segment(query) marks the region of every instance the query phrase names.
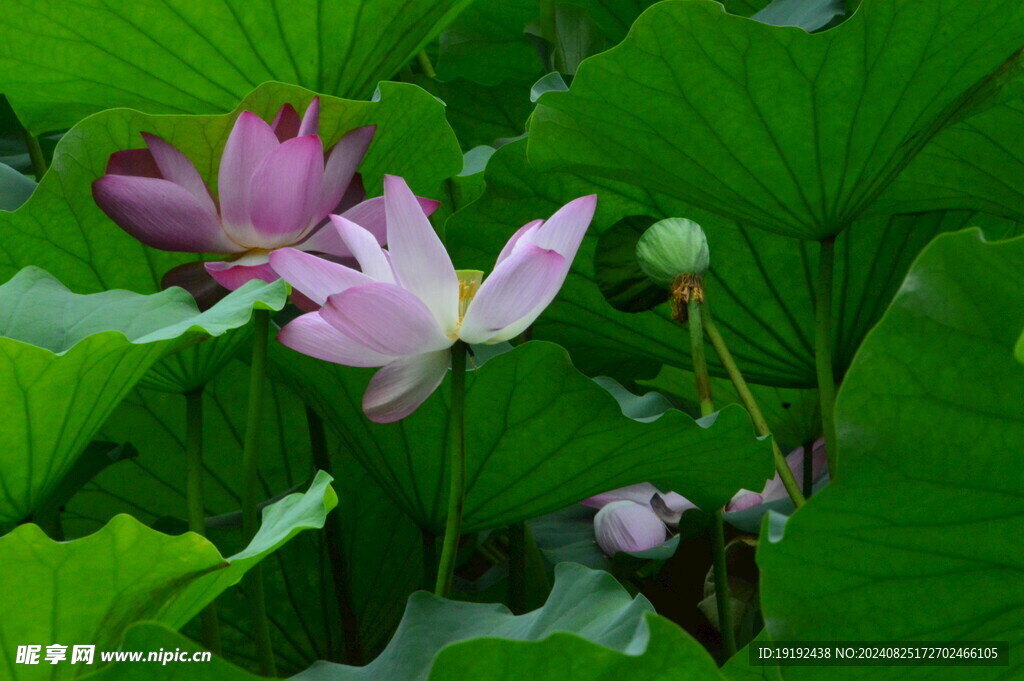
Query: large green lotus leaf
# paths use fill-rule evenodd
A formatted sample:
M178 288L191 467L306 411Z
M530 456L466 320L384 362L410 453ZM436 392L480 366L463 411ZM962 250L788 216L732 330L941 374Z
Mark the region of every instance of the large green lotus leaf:
M5 4L3 27L0 31L0 77L4 90L25 126L35 133L67 128L91 113L123 105L155 113L213 113L229 110L251 89L267 80L291 83L327 94L348 97L370 97L379 81L389 79L472 0L348 0L334 3L300 0L285 7L272 0L216 0L199 3L167 3L156 0L111 4L98 0L78 2L16 0Z
M464 515L465 532L494 528L547 513L608 489L648 480L677 491L704 508L723 505L738 488L759 488L771 473L769 442L755 439L749 417L741 407L732 406L698 423L682 412L669 410L655 421L643 424L624 415L614 397L574 368L565 350L550 343L531 342L493 358L468 376L466 402L467 494ZM371 371L334 367L276 345L271 352L273 367L338 430L341 441L420 527L439 535L445 526L447 490L446 438L449 392L447 381L411 416L395 424L381 425L367 421L359 406Z
M885 316L866 339L843 384L837 402L837 420L843 475L787 522L780 540L777 531L759 547L758 562L762 570L762 601L770 637L775 640L1008 641L1012 651L1024 643L1024 557L1018 541L1024 531L1024 469L1020 461L1020 444L1024 439L1024 421L1019 398L1024 387L1024 367L1012 357L1024 320L1024 238L991 243L972 230L936 238L917 260ZM1010 667L880 667L830 668L830 679L1007 679L1020 677L1024 662L1011 654ZM820 678L820 668L784 667L786 679Z
M67 536L81 536L95 531L116 513L130 513L149 525L169 526L168 518L186 518L185 441L185 403L179 395L138 388L124 400L100 431L104 439L134 443L139 455L101 473L70 501L62 521ZM340 498L337 512L343 546L350 571L350 585L364 649L368 655L383 647L400 619L407 595L421 585L421 536L415 525L391 503L386 494L327 432L333 459L334 486ZM326 531L298 536L263 563L264 583L270 610L268 614L279 671L294 674L318 659L341 660L342 633L325 541ZM247 413L248 364L235 360L204 391L205 505L209 537L225 555L243 549L239 513L242 484L239 468ZM270 380L261 424L260 495L268 499L302 486L314 471L304 405L298 395L279 382ZM229 590L216 600L226 658L249 667L255 658L249 626L249 605L242 590ZM183 630L199 637L198 621Z
M856 14L833 30L811 35L797 28L771 26L726 14L720 4L698 0L660 3L641 15L623 44L583 64L569 91L544 94L531 120L530 157L541 169L568 168L628 181L678 198L753 227L806 239L821 239L837 234L856 220L930 138L973 101L991 95L996 75L1024 42L1024 6L1014 0L987 3L981 8L954 0L865 0Z
M12 672L11 681L76 678L91 670L83 665L17 665L13 659L18 645L93 644L100 650L115 649L128 626L140 620L157 620L177 629L230 585L237 583L251 567L303 529L322 527L325 517L338 501L330 485L330 475L319 475L307 493L290 495L264 510L261 528L246 550L225 559L209 541L193 533L170 536L148 528L129 515L118 515L97 533L73 541L53 542L36 525L23 525L0 539L0 561L4 565L5 590L0 602L4 616L0 620L0 665Z
M619 681L628 677L658 681L722 681L722 677L708 653L680 628L641 605L642 596L632 602L609 575L566 563L558 568L559 580L545 608L516 618L502 606L442 601L424 592L413 595L401 635L381 658L363 669L320 664L295 678L334 681L363 678L369 681L460 681L476 678L499 681L518 681L526 677L540 681L564 681L568 676L596 681ZM165 666L134 664L111 665L92 678L101 681L258 681L256 677L216 659L207 664L179 663ZM123 644L124 649L200 651L194 643L160 625L144 623L130 628Z
M24 175L7 164L0 163L0 211L14 211L24 203L31 195L37 185L35 181Z
M764 9L768 5L770 4L770 0L722 0L722 4L727 12L741 16L749 17Z
M1024 214L1024 99L1018 98L994 105L942 131L931 142L899 176L879 201L876 210L887 210L895 206L920 210L932 210L952 207L965 207L1021 219Z
M28 267L0 288L0 410L5 416L0 427L6 455L0 460L0 526L25 519L59 482L111 412L152 365L170 351L205 337L217 336L247 323L254 309L280 309L285 303L285 284L256 282L239 289L206 312L200 313L190 295L178 288L147 296L120 290L88 295L73 294L47 272Z
M534 80L507 80L495 86L482 85L462 78L448 82L444 82L417 75L413 81L445 102L447 118L464 149L469 150L480 145L494 145L497 140L517 137L524 133L527 119L533 108L529 97Z
M763 629L749 644L741 649L722 666L721 673L730 681L783 681L781 665L753 666L749 664L749 649L759 644L770 640Z
M753 20L777 26L788 26L799 27L811 33L838 21L840 17L846 13L845 0L773 0L769 5L750 16Z
M466 79L487 86L496 86L507 80L534 80L542 74L543 65L537 51L527 38L526 29L539 16L539 4L534 0L491 0L473 3L440 34L437 76L443 80Z
M649 639L646 649L641 652L621 652L607 649L573 634L557 633L538 643L522 643L514 641L478 639L452 645L441 652L435 663L436 672L431 675L430 681L457 681L468 678L485 678L495 681L517 681L527 678L537 681L564 681L567 670L575 678L584 678L590 681L618 681L631 678L641 678L647 681L724 681L723 677L712 658L700 644L669 620L648 613L645 618L649 628Z
M485 172L487 187L483 197L454 215L447 223L448 244L459 267L489 270L509 235L531 219L547 217L565 202L582 195L598 193L598 211L561 292L534 326L533 338L556 341L571 350L574 362L588 375L612 375L624 381L653 376L662 364L689 368L689 345L684 329L671 320L667 302L649 311L628 313L615 308L607 299L619 290L624 300L666 300L667 294L652 289L635 261L635 244L645 226L658 219L675 216L693 218L703 225L712 252L707 299L724 337L749 381L787 387L808 387L817 385L813 356L814 286L818 250L799 240L742 226L670 198L623 182L563 173L538 173L525 158L525 140L504 146L492 156ZM836 368L840 372L847 366L864 335L879 318L914 257L936 233L982 224L990 236L1014 235L1019 228L1016 224L964 212L863 219L838 237L833 312ZM724 375L713 352L708 352L713 372ZM640 215L639 225L625 225L623 219Z
M657 1L655 0L559 0L559 4L567 6L571 5L581 8L607 42L609 46L619 42L626 36L632 24L642 12Z
M30 200L15 213L0 213L0 278L25 266L36 265L60 274L63 281L76 290L87 292L119 287L146 293L158 290L161 277L169 268L197 258L193 254L169 253L145 247L114 224L93 202L90 182L103 175L110 154L122 149L143 147L141 130L165 137L195 162L202 176L214 185L220 154L235 121L236 113L218 116L153 116L122 109L103 112L78 123L60 142L51 168ZM415 191L425 196L436 196L444 179L461 171L462 156L453 133L445 120L443 104L419 88L410 84L381 83L379 101L353 101L321 96L320 131L326 143L333 144L348 130L362 125L378 125L374 140L360 169L370 195L379 194L383 172L403 175ZM272 82L259 87L239 104L233 98L230 106L253 111L269 120L286 101L301 109L313 98L313 92Z
M537 79L543 74L545 63L540 57L541 50L551 50L551 44L539 49L538 38L545 30L554 30L554 35L543 35L547 42L555 44L554 66L565 73L574 73L577 64L584 58L613 46L624 38L633 21L656 0L553 0L547 4L551 12L548 26L541 16L541 5L533 0L490 1L476 3L464 12L441 34L437 69L438 77L445 80L464 78L485 85L498 85L507 80Z
M774 436L785 451L821 437L820 400L816 389L783 388L751 384L750 389L758 403ZM641 381L642 385L654 388L665 394L676 396L687 405L699 411L699 398L696 387L696 380L693 372L664 365L655 378ZM711 377L713 399L718 407L733 403L742 404L742 400L728 378Z
M621 655L646 657L651 636L650 622L659 621L645 597L632 598L610 574L565 562L556 567L554 587L543 608L516 617L502 605L462 603L441 599L422 591L411 596L403 621L387 649L373 663L361 668L319 664L297 677L306 681L382 681L396 679L407 681L479 678L495 679L550 678L615 678L601 668L616 657L621 669L630 669ZM671 624L658 628L661 636L674 629L674 638L681 643L682 655L671 662L684 659L692 674L703 672L709 676L677 676L673 678L716 678L717 670L708 654ZM550 652L567 643L570 650L581 654L571 665L565 649L552 660ZM588 667L604 674L591 676Z

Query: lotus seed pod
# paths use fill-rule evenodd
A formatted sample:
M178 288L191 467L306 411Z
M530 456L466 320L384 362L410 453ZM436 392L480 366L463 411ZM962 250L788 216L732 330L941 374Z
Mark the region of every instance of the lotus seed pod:
M645 274L653 281L662 287L669 288L680 274L691 274L702 276L709 266L709 250L705 235L700 225L690 220L682 218L668 218L652 225L646 230L637 243L636 252L637 261Z

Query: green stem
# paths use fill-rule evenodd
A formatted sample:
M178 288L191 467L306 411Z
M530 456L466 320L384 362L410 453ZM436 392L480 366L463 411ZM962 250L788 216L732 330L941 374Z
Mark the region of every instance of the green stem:
M335 592L335 596L343 630L346 664L362 666L364 661L357 616L352 602L351 595L348 565L343 551L341 519L338 511L333 511L327 521L324 529ZM314 467L331 475L332 469L323 423L318 414L311 408L307 406L306 411Z
M728 580L724 533L724 522L721 509L716 509L713 514L712 532L713 572L716 589L716 606L719 617L719 627L726 659L733 657L737 650L735 638Z
M435 594L442 597L447 596L451 589L460 536L465 490L464 406L466 365L466 345L460 341L452 347L451 358L452 375L451 380L451 397L448 439L450 468L450 486L445 534L438 570Z
M702 319L705 331L725 369L744 406L752 418L757 433L761 436L771 436L774 463L786 490L797 508L801 507L806 501L790 468L774 437L757 401L746 382L716 325L715 326L706 302L702 306Z
M526 555L525 522L519 522L508 527L509 543L510 599L510 608L515 615L526 613L527 593L527 585L526 568L527 562Z
M527 571L527 583L533 587L527 599L527 609L538 607L547 599L552 587L547 571L544 557L535 539L529 524L524 522L524 534Z
M242 515L244 539L249 542L256 535L258 527L259 478L258 469L260 434L262 423L270 316L269 310L255 310L254 315L254 330L246 431L243 446L243 476ZM261 673L265 676L277 676L266 608L261 566L257 565L248 573L249 602L253 631L253 637L256 642Z
M703 327L701 309L701 304L693 294L687 304L688 308L688 321L691 349L691 353L700 404L701 415L706 416L714 413L714 404L711 389L711 384L706 362L703 339Z
M837 464L838 454L834 410L836 394L836 389L832 359L831 321L834 271L834 237L820 241L819 263L815 315L815 355L821 414L830 474L834 480L837 473Z
M724 537L724 525L721 509L716 509L713 514L712 537L713 569L719 625L723 645L727 658L731 658L736 652L736 647L727 570ZM704 350L702 305L695 293L687 303L688 319L691 347L691 357L693 362L702 416L708 416L714 412L714 406L710 380Z
M205 471L203 464L203 388L201 387L184 395L186 404L186 492L189 530L201 536L205 536L205 514L203 487ZM211 602L200 614L203 646L216 655L221 655L221 638L219 624L215 602Z
M23 134L26 146L32 163L34 176L36 177L37 182L41 180L47 169L47 165L44 154L38 139L30 132L27 129L23 129Z
M429 56L425 50L417 54L417 59L421 69L426 76L432 79L436 79L437 75Z

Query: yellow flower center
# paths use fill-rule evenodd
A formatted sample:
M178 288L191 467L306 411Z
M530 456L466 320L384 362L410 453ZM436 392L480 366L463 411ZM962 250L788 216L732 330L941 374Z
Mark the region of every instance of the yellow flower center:
M457 270L456 272L459 282L459 306L458 317L460 326L470 303L480 287L484 276L484 272L479 270Z

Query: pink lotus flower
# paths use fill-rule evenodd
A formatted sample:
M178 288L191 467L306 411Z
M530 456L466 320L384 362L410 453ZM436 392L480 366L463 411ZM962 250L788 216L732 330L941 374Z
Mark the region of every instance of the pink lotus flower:
M726 512L737 512L775 501L790 498L777 471L775 476L767 482L762 491L758 493L747 490L741 490L735 495L726 507ZM827 469L827 457L823 438L814 443L812 458L812 480L816 482L824 475ZM798 482L803 479L804 457L804 447L798 447L790 452L786 457L786 461Z
M669 538L669 531L677 526L684 512L696 506L675 492L662 493L650 483L639 483L591 497L581 502L584 505L600 509L594 519L595 536L598 544L606 555L613 556L617 553L643 551L659 546Z
M555 297L563 282L595 210L596 196L581 197L560 208L549 220L530 222L513 235L499 256L495 270L484 282L482 272L456 270L423 209L401 177L384 176L384 194L389 249L384 251L372 233L346 216L331 216L338 237L357 259L362 272L287 247L270 254L270 265L290 284L322 308L317 312L303 315L284 327L278 337L283 344L310 356L349 366L383 367L372 379L363 398L363 408L369 419L383 423L399 420L413 412L441 383L450 365L450 347L459 340L473 344L502 342L523 332Z
M301 120L293 107L284 105L270 126L253 112L243 112L236 121L220 159L217 202L192 162L173 145L154 135L142 133L148 148L116 152L110 157L106 174L93 183L94 200L113 221L144 244L162 250L226 255L228 260L205 263L205 269L220 285L232 290L255 278L274 282L278 277L269 264L269 253L286 245L340 259L352 257L333 229L322 229L330 212L337 212L367 228L382 244L385 232L383 202L380 198L364 201L365 195L356 172L375 134L374 125L351 130L326 153L318 133L319 99L313 99ZM439 204L421 199L424 210L431 211Z

